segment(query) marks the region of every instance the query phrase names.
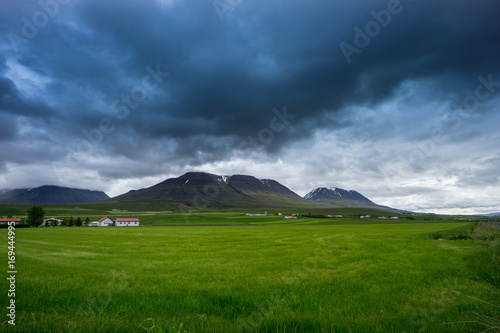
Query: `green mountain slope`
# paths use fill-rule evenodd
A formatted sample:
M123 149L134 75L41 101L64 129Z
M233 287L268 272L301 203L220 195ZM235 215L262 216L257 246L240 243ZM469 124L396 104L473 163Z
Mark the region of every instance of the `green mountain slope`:
M304 199L286 187L273 180L267 179L258 179L254 177L244 175L222 176L199 172L189 172L177 178L171 178L151 187L126 193L107 201L132 204L142 203L146 205L171 209L193 209L216 208L255 208L280 207L321 207L321 205Z

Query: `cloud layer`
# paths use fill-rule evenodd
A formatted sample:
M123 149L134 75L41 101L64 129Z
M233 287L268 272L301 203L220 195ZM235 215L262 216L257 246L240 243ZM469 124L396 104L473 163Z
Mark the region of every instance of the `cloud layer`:
M450 212L487 212L500 210L498 133L500 88L499 1L365 1L353 4L339 1L143 1L24 1L0 4L1 53L0 58L0 189L49 184L103 189L111 196L193 170L226 173L245 173L277 179L302 195L316 186L336 186L356 189L376 202L401 208Z

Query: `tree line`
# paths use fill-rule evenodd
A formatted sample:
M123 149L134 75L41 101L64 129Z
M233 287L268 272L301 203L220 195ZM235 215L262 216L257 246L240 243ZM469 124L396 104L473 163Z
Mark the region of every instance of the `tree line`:
M27 210L27 217L26 221L30 227L38 227L43 224L44 219L45 215L45 212L42 207L38 206L34 206ZM75 217L63 218L62 217L60 226L90 226L90 219L87 217L84 221L79 217L74 218ZM58 220L54 219L50 224L45 226L58 226Z

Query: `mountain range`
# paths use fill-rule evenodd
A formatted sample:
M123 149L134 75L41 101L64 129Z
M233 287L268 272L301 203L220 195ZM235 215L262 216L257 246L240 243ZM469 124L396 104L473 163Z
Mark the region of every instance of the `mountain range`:
M483 214L482 215L482 216L495 217L500 217L500 212L495 213Z
M283 185L274 180L268 179L258 179L252 176L242 175L223 176L200 172L189 172L179 177L168 179L149 188L129 192L110 200L118 202L140 202L161 203L168 202L177 209L227 208L242 207L248 208L304 206L309 206L310 202L301 197Z
M359 193L353 190L346 190L339 188L331 187L333 188L320 187L310 192L304 196L305 199L317 202L326 203L336 205L342 205L346 207L368 206L372 205L375 206L377 205Z
M121 206L125 204L134 205L141 202L146 203L149 207L180 210L194 210L206 208L253 208L257 209L279 207L283 208L290 207L312 208L351 207L357 207L381 209L386 209L387 207L377 205L356 191L348 191L337 188L319 188L302 197L295 193L285 186L272 179L260 179L247 175L238 175L226 176L200 172L189 172L179 177L168 179L151 187L132 191L108 200Z
M179 177L168 179L151 187L130 191L124 194L110 198L103 192L68 188L53 186L43 186L38 188L13 190L0 194L0 204L65 204L99 202L120 207L147 207L153 209L195 210L207 208L253 208L257 209L277 207L318 207L346 207L389 208L377 205L359 193L352 190L348 191L338 188L329 188L323 187L313 190L304 197L298 195L285 186L272 179L260 179L247 175L239 175L225 176L202 172L189 172Z
M3 190L0 194L0 204L67 204L86 203L106 200L110 198L107 194L101 191L94 191L83 189L77 189L48 185L27 189Z

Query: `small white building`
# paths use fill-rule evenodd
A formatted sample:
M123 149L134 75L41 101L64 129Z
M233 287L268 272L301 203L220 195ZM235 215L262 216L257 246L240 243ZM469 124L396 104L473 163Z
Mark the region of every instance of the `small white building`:
M266 212L264 213L246 213L246 216L268 216L270 215Z
M113 226L113 220L112 220L108 217L104 217L102 218L98 221L100 224L100 226Z
M103 227L108 226L113 226L113 220L112 220L108 217L104 217L100 219L101 220L91 222L90 226L99 226Z
M390 217L390 219L399 219L399 217Z
M364 215L363 217L363 215L359 217L362 219L371 218L371 216L369 215Z
M115 226L140 226L140 220L137 218L116 218L115 222Z
M48 218L50 219L45 219L41 225L42 226L53 226L54 224L55 221L59 227L60 226L62 225L62 220L54 218Z
M289 220L296 219L298 218L295 216L286 216L283 218Z

